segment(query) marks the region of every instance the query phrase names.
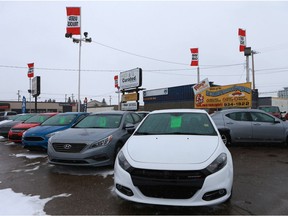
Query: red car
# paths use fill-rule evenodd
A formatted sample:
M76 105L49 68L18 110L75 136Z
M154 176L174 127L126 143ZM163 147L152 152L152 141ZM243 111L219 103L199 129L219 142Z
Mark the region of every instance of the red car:
M47 120L49 118L59 113L40 113L42 114L38 114L30 118L24 122L16 125L11 128L8 134L8 139L13 142L19 143L22 142L22 136L24 132L30 128L35 127L39 125L43 122Z

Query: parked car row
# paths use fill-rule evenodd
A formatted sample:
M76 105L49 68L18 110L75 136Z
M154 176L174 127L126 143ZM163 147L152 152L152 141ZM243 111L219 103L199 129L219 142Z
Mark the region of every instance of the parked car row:
M136 112L124 111L114 111L94 113L62 113L52 116L38 126L33 127L25 131L22 136L22 144L27 148L33 150L38 148L47 149L49 163L57 165L82 166L103 166L110 165L114 166L114 182L116 193L122 198L136 202L152 204L189 206L212 205L227 201L231 198L233 185L233 164L231 154L223 142L214 122L207 112L202 110L175 109L173 110L163 110L150 112L143 120Z

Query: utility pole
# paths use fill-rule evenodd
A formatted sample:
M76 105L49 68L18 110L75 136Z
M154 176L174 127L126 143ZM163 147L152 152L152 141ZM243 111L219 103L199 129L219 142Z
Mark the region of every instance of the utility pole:
M252 85L252 89L255 90L255 76L254 61L254 54L258 54L259 52L253 50L251 51L252 63L252 80L253 84Z
M246 57L246 82L250 82L249 75L249 56L250 56L252 52L251 51L251 47L245 47L244 54Z
M18 102L19 102L21 97L20 92L20 91L19 89L17 93L18 97Z

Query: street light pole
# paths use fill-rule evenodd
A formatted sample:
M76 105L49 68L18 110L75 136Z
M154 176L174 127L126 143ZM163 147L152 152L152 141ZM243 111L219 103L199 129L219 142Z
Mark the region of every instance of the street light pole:
M78 100L77 111L80 112L81 108L80 94L80 90L81 76L81 45L82 43L81 36L80 34L79 47L79 65L78 80Z
M78 80L78 97L77 110L79 113L81 109L80 94L80 89L81 73L81 50L82 42L92 43L92 39L90 38L88 38L88 32L84 32L84 38L81 37L81 33L80 36L80 38L74 38L73 39L72 34L66 33L65 36L67 38L71 38L74 43L79 43L79 63Z

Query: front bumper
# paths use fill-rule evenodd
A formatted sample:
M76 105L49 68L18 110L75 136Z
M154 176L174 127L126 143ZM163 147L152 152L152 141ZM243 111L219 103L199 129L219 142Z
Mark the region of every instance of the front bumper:
M170 182L171 186L165 198L154 196L158 192L153 193L153 188L157 189L159 193L159 187L161 190L161 185L150 185L155 183L152 183L147 178L147 183L151 186L146 188L150 188L150 192L144 191L142 187L135 186L135 181L133 182L130 174L121 168L117 160L115 161L114 176L114 184L115 190L118 195L124 199L131 201L142 203L151 204L165 205L178 206L200 206L213 205L221 203L227 200L231 196L231 192L233 183L233 165L228 163L224 168L217 172L207 176L201 184L198 182L191 182L191 186L187 185L184 188L177 183ZM171 193L179 193L177 192L181 193L180 196L176 194L175 196L168 194ZM182 192L185 193L185 198L182 196ZM188 196L190 192L191 196L187 197ZM188 192L184 190L186 190L191 190Z

